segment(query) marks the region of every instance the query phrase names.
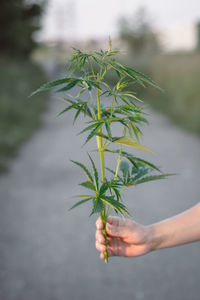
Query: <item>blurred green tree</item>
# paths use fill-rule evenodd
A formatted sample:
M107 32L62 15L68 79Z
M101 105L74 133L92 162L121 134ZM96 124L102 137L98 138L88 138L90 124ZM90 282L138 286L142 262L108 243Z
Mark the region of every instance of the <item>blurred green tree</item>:
M151 53L156 54L161 51L161 47L157 33L153 29L151 24L152 24L147 11L144 7L140 7L132 17L121 17L118 22L119 28L119 35L122 40L126 42L131 52L135 54L140 55L146 53Z
M1 0L0 19L0 55L4 55L12 57L28 57L33 49L35 48L36 44L33 38L34 32L40 29L40 18L42 13L42 9L44 5L44 1L38 1L35 4L33 1L19 0Z

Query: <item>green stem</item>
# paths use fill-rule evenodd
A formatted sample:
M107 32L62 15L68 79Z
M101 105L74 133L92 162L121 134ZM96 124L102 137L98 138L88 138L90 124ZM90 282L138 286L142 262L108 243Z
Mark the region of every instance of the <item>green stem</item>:
M117 177L118 173L121 160L121 156L122 146L120 146L120 150L118 159L117 164L116 170L114 178L115 180Z
M105 215L103 212L100 214L103 225L102 233L104 237L105 241L105 246L107 247L108 244L107 239L106 224L106 220ZM104 260L107 264L108 262L108 251L106 251L108 250L104 251Z
M97 136L97 144L100 155L101 170L102 182L106 181L105 180L105 172L104 155L104 151L102 145L102 138L101 136ZM103 228L102 232L105 239L105 244L107 248L107 241L106 224L106 206L104 203L104 208L100 215L103 224ZM100 119L101 119L101 115L100 96L99 89L97 89L97 110L98 108L97 114L97 118ZM104 259L107 264L108 261L108 254L107 249L104 253ZM103 132L102 131L100 128L99 133Z
M122 146L120 146L120 150L118 158L117 163L115 174L114 179L116 179L118 174L120 164L121 160L121 156ZM107 218L110 213L110 210L109 209L110 207L108 207L107 213L106 217L107 215ZM111 195L112 197L113 191L113 190L112 188Z
M97 136L97 143L100 154L101 169L102 181L103 183L105 180L105 174L104 157L102 143L102 138L101 136ZM101 109L100 102L99 89L97 89L97 110L98 108L97 114L97 118L100 119L101 119ZM99 133L103 132L102 131L100 128Z
M121 190L120 195L129 187L126 186Z

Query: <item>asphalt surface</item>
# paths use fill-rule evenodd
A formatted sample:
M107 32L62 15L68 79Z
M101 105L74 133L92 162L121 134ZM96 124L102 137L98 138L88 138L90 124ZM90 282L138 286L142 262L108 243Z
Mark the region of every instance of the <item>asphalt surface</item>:
M82 148L84 138L76 135L80 128L78 122L73 128L71 114L57 118L56 114L64 107L62 103L52 98L48 111L44 115L44 126L22 147L17 158L10 163L10 171L0 177L0 300L77 300L81 299L94 300L106 299L111 300L117 299L129 300L200 300L200 242L154 252L142 257L134 258L111 258L107 265L99 259L99 255L95 248L95 226L96 216L89 218L90 204L78 208L68 212L68 208L75 202L72 196L84 192L83 188L76 185L85 179L79 168L70 163L69 159L79 160L89 166L86 152L90 149L94 149L96 145L91 142ZM176 127L165 118L154 112L149 116L150 126L144 128L144 144L154 151L154 156L140 152L141 156L145 157L161 166L163 171L178 174L166 180L148 183L126 191L125 200L136 221L146 225L178 213L190 207L199 201L200 187L199 171L200 167L200 140ZM107 157L107 164L111 163L111 158Z

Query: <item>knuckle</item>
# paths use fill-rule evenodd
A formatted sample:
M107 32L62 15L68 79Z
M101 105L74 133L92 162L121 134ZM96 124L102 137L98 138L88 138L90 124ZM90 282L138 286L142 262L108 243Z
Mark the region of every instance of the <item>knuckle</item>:
M95 245L97 250L102 251L100 249L100 245L99 244L97 240Z
M99 230L96 230L96 233L95 236L97 240L99 237Z
M99 217L96 222L96 227L98 230L102 228L103 226L102 222L100 218L101 217Z
M97 230L96 233L96 240L97 240L102 243L104 243L104 238L101 231L99 230Z
M96 242L96 249L101 252L104 252L106 249L105 245L100 244L97 240Z
M96 226L98 229L99 218L96 220Z

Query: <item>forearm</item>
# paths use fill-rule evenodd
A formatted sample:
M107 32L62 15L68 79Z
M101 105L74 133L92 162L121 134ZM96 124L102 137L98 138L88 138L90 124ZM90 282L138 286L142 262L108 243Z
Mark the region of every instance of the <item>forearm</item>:
M171 247L197 241L200 241L200 203L182 213L149 226L149 242L151 250L155 250L165 248Z

